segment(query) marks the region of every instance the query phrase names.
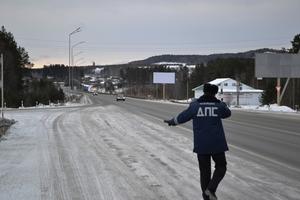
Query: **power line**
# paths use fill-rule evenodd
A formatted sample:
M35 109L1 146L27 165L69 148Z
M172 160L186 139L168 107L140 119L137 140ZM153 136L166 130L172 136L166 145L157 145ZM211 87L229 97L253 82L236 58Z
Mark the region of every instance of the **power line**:
M161 41L147 42L103 42L99 43L91 41L90 41L88 46L121 46L144 46L163 45L171 46L174 45L190 45L192 46L197 45L201 45L230 44L230 45L244 43L259 42L263 42L263 43L272 41L275 42L281 41L282 42L286 41L290 42L290 38L286 37L281 38L258 39L241 40L227 41L219 41L221 42L215 41L204 42L196 41L192 41L172 42ZM35 38L19 37L15 37L22 41L30 41L45 42L54 43L52 42L59 43L67 43L67 41L63 40L54 40Z
M34 38L20 37L16 36L15 38L19 40L26 41L37 41L50 42L65 43L69 42L66 40L65 41L61 40L52 40L46 39Z

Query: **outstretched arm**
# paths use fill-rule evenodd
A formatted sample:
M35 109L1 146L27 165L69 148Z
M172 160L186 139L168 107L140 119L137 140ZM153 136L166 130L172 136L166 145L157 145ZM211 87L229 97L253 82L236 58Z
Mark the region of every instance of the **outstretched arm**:
M184 123L192 119L194 114L193 111L191 104L187 109L183 111L175 117L169 120L164 120L165 123L168 123L169 126L174 126L179 124Z

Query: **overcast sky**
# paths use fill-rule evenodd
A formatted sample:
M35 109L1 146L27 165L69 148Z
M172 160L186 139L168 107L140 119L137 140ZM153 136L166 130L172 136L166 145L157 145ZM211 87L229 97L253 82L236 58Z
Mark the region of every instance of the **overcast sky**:
M78 27L83 28L81 32L72 35L72 45L85 40L86 42L74 47L75 61L78 65L85 65L90 64L94 61L98 64L124 63L129 61L146 58L153 55L170 54L204 54L237 52L266 47L272 48L291 47L290 42L294 36L300 32L300 0L294 0L47 0L0 0L0 25L4 25L7 30L13 33L18 44L28 51L32 62L38 67L47 64L61 63L68 64L68 35Z

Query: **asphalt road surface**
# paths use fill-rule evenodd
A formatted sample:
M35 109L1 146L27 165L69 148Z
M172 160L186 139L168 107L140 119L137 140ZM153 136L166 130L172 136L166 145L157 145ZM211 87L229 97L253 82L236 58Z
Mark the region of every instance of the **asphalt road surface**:
M175 127L169 127L161 121L170 118L187 107L187 105L160 103L128 98L123 102L116 102L114 96L106 95L93 96L88 94L87 102L92 102L92 104L80 107L45 109L11 110L7 112L5 116L18 120L16 124L9 129L8 133L0 142L0 200L27 199L100 199L129 200L186 199L190 200L201 199L199 176L196 157L192 152L193 144L191 122ZM298 200L300 195L300 164L298 156L300 140L300 123L299 115L271 114L252 112L233 111L232 117L224 121L225 130L230 146L230 150L227 154L228 164L228 171L217 193L220 200L259 200L284 199Z
M300 179L300 115L298 114L271 113L265 112L244 111L232 110L232 116L228 119L224 120L223 123L231 151L235 154L242 157L246 160L250 160L259 164L269 170L297 181L299 185ZM156 118L158 120L169 119L185 109L189 105L182 105L141 100L132 98L127 98L126 102L114 102L113 96L104 96L92 99L94 103L114 104L126 109L130 112L139 113L143 113ZM192 133L192 122L181 125L189 130L186 134Z
M300 114L281 114L261 112L256 112L232 110L232 116L223 122L228 141L233 149L237 149L250 156L259 159L267 165L271 165L274 164L273 168L278 168L284 175L296 178L300 181L300 127ZM130 112L147 114L161 120L165 119L169 119L185 109L189 105L182 105L147 101L131 98L127 98L126 102L115 102L113 96L102 95L91 99L96 104L113 104L121 107ZM192 123L183 124L183 126L192 131Z

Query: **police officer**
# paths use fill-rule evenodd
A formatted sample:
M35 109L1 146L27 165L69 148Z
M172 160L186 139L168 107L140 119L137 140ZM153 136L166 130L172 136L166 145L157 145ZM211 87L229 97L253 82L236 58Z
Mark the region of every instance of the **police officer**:
M219 184L225 175L226 171L226 162L225 151L228 151L228 148L225 136L221 119L227 118L231 116L231 112L225 103L218 100L215 96L218 91L218 86L210 84L204 84L204 95L190 104L188 108L182 112L176 117L170 120L163 121L170 126L174 126L188 121L193 119L194 145L194 151L197 155L200 172L200 178L203 200L217 200L216 191ZM211 157L215 163L215 169L213 174L211 177Z

